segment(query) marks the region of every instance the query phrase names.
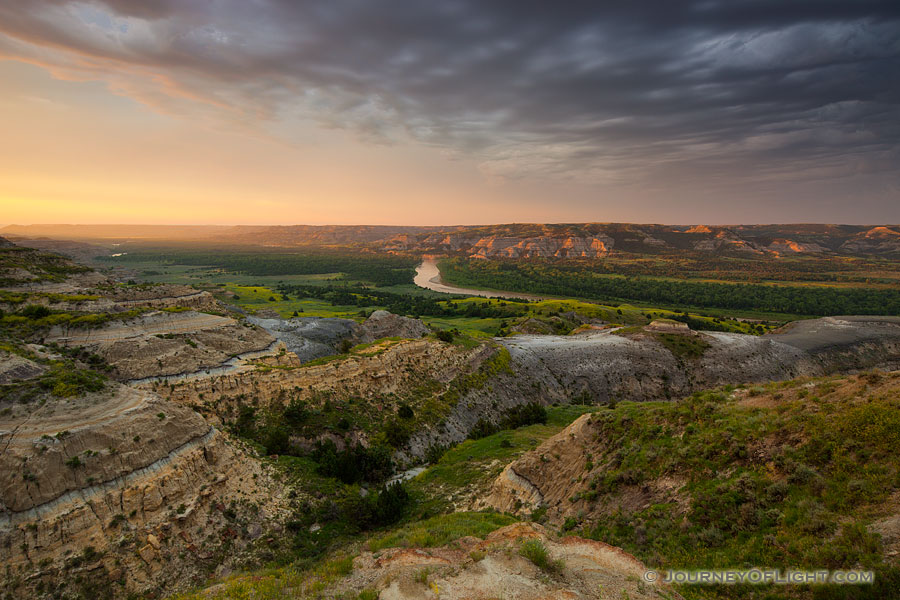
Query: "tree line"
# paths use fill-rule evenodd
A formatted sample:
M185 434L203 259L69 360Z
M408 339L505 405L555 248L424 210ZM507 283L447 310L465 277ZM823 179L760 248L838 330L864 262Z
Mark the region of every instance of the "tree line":
M443 278L455 285L473 287L478 286L522 292L576 297L607 302L637 302L671 306L763 311L802 315L824 316L841 314L900 315L900 290L877 288L839 288L816 286L788 286L668 280L602 275L587 268L515 261L467 260L458 258L442 261L440 267Z
M326 301L336 306L356 306L361 307L380 306L395 314L413 316L499 318L508 318L528 315L527 303L507 300L497 303L485 301L454 302L453 299L445 299L413 294L403 294L374 289L359 285L345 285L312 286L281 284L277 290L284 295L299 298L313 298Z

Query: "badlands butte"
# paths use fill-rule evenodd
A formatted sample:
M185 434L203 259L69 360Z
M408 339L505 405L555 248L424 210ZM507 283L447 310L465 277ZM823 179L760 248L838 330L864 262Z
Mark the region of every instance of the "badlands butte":
M542 333L544 325L526 316L507 324L504 337L472 337L427 325L421 320L380 310L350 318L294 317L245 310L206 290L178 284L123 283L63 256L0 240L0 548L3 598L244 598L634 598L816 596L822 589L677 588L642 578L647 568L781 566L873 569L877 584L845 592L876 598L900 589L900 470L897 463L900 318L887 316L831 316L785 323L762 334L692 330L686 323L650 313L641 323L581 314L564 315L579 325L565 335ZM674 247L690 237L693 250L713 252L727 245L752 253L895 253L898 247L891 228L777 231L771 228L629 229L599 227L556 239L544 229L483 241L482 232L374 229L364 241L388 250L516 257L568 254L597 258L627 244ZM283 233L209 228L209 238Z

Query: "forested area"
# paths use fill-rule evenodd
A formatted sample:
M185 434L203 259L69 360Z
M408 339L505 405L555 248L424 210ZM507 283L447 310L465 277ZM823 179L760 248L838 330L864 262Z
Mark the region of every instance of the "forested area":
M690 281L679 281L608 275L580 266L517 261L469 260L457 258L441 261L440 268L443 279L453 285L575 297L606 302L638 302L667 306L729 309L820 316L850 314L900 315L900 290L879 288L851 288L783 286L755 284L737 284Z
M756 283L771 281L797 282L846 283L852 284L895 283L900 279L900 272L896 261L831 256L824 258L807 256L784 258L761 256L744 257L712 255L700 252L684 251L676 253L661 255L648 255L621 253L599 260L574 259L555 261L561 268L584 269L600 274L612 274L632 276L668 277L680 279L709 279L727 282Z
M524 316L528 314L527 302L507 299L499 303L491 303L487 301L455 303L449 298L445 299L413 294L399 294L365 287L360 285L340 286L333 285L323 286L308 286L283 284L278 287L279 292L297 298L312 298L324 300L336 306L357 306L361 307L380 306L395 314L413 316L499 318Z
M278 250L228 250L216 251L167 248L158 251L150 250L133 251L118 257L99 257L104 261L120 263L159 262L170 265L208 266L221 268L236 273L261 276L298 275L336 273L343 273L347 279L367 281L379 286L385 286L412 283L418 259L391 255L378 255L347 250L336 250L320 248L305 249L301 252L286 252Z

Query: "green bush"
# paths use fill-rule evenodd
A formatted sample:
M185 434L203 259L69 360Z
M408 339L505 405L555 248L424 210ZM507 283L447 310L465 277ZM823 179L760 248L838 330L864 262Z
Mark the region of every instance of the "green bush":
M448 330L438 330L435 334L438 340L443 341L448 343L452 343L454 339L454 335L452 331Z
M412 432L409 424L394 419L385 423L384 433L387 441L393 448L401 448L408 442Z
M547 422L547 412L545 407L536 402L531 402L526 404L514 407L507 411L507 415L503 422L504 428L512 429L535 424L543 424Z
M551 560L548 552L542 541L538 539L532 538L524 542L519 550L519 554L530 561L542 570L548 573L557 573L561 572L564 566L563 561L555 561Z
M390 450L382 446L365 447L361 445L348 446L339 451L333 441L326 440L318 442L312 456L313 460L318 464L318 474L328 477L334 477L347 484L352 484L364 481L373 482L384 481L391 473L393 469Z
M51 314L50 309L42 305L28 305L19 312L22 316L35 320L47 317Z
M52 366L51 370L40 378L38 384L41 389L48 391L54 396L62 398L76 397L88 393L99 392L106 388L106 377L94 371L78 369L70 363L57 363Z

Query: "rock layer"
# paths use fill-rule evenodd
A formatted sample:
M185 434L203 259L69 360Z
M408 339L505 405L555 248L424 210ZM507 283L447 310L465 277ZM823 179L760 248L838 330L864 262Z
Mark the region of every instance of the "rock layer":
M23 595L47 588L87 594L93 585L113 586L114 597L164 584L169 590L201 580L228 557L216 551L228 539L240 547L250 541L240 534L240 520L257 522L257 530L277 520L280 510L279 488L257 462L249 459L191 409L165 401L154 394L110 384L108 391L71 400L50 400L39 406L19 406L0 417L0 447L0 547L4 548L7 587ZM259 510L243 515L235 502L252 502Z

